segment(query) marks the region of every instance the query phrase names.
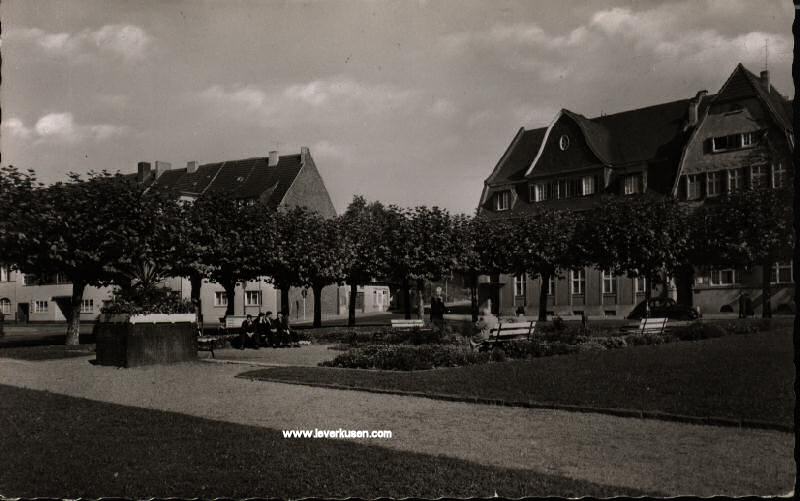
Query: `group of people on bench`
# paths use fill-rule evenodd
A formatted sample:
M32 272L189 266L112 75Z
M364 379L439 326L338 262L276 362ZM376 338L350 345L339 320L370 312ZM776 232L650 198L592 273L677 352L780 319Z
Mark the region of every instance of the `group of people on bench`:
M289 325L288 316L279 312L276 318L272 318L272 312L269 311L265 314L260 312L254 320L252 315L248 314L242 323L239 340L240 344L239 349L243 350L247 347L254 349L270 346L274 348L285 346L299 346L299 340L295 331L291 329Z

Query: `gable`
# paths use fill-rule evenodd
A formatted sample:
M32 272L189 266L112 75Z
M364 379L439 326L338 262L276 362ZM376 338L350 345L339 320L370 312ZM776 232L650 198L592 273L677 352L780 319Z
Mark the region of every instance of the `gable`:
M573 117L564 112L559 116L549 129L541 146L536 158L529 169L527 175L528 177L549 175L583 169L589 167L603 165L603 161L597 156L587 142L584 131ZM566 149L561 148L562 138L566 138L568 145Z

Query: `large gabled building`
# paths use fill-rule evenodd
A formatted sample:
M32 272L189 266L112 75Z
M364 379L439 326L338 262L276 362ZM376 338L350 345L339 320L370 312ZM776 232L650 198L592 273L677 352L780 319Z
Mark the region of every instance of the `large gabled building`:
M521 217L543 207L588 210L605 194L624 195L648 192L696 203L727 190L742 189L762 180L777 186L787 182L791 155L791 103L769 85L767 71L758 78L739 64L717 95L699 91L695 96L637 109L591 118L563 108L547 127L519 130L485 182L477 210L488 217L509 218ZM588 268L568 271L550 283L549 309L555 313L585 313L592 316L624 316L645 297L645 280L612 275L599 270ZM744 289L753 289L752 297L756 297L758 271L698 270L695 282L685 285L693 302L708 314L729 310ZM490 299L496 312L509 313L520 307L536 308L541 284L524 276L501 276L486 280L481 288L481 300ZM779 287L773 298L774 307L789 306L789 287ZM776 285L783 286L789 276L785 264L775 263Z
M308 148L302 147L299 154L279 156L277 151L270 152L268 156L203 164L188 162L186 167L174 169L166 162L139 162L135 176L138 182L148 185L156 184L172 188L185 200L191 200L210 192L224 192L241 199L259 199L272 208L303 206L318 212L324 217L334 217L336 212L325 185ZM36 277L0 268L0 309L9 321L26 322L57 322L66 320L53 298L70 295L72 285L59 276L47 277ZM234 309L235 314L255 314L268 311L281 311L280 294L265 280L237 284ZM201 291L202 313L206 322L212 323L225 314L229 299L221 286L212 282L204 281ZM389 303L389 287L369 285L358 289L357 309L363 313L387 310ZM86 287L80 316L83 321L90 321L96 318L104 302L111 298L112 287ZM322 317L346 314L349 295L344 288L330 285L322 290ZM290 291L290 308L292 320L307 320L313 318L313 292L293 287ZM191 286L188 279L176 277L168 279L166 285L188 298Z

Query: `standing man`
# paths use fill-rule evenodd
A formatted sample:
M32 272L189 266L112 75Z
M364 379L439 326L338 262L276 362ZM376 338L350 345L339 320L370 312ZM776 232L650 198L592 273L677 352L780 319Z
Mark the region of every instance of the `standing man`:
M443 329L444 323L445 304L441 296L441 288L437 287L435 296L431 298L430 317L431 323L436 326L439 330Z

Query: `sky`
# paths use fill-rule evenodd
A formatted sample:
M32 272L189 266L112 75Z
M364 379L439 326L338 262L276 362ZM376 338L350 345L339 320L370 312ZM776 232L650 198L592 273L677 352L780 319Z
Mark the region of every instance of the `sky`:
M268 155L272 149L289 155L308 145L339 213L357 195L403 206L434 205L456 212L474 213L484 181L520 127L546 127L561 107L591 117L693 96L700 90L717 91L739 62L757 74L768 64L773 85L786 96L794 96L791 74L793 5L789 1L711 0L660 1L482 0L239 1L122 0L3 0L0 10L2 21L1 164L33 169L45 183L65 179L68 172L109 171L134 172L138 161L169 161L177 169L194 160L203 163Z

